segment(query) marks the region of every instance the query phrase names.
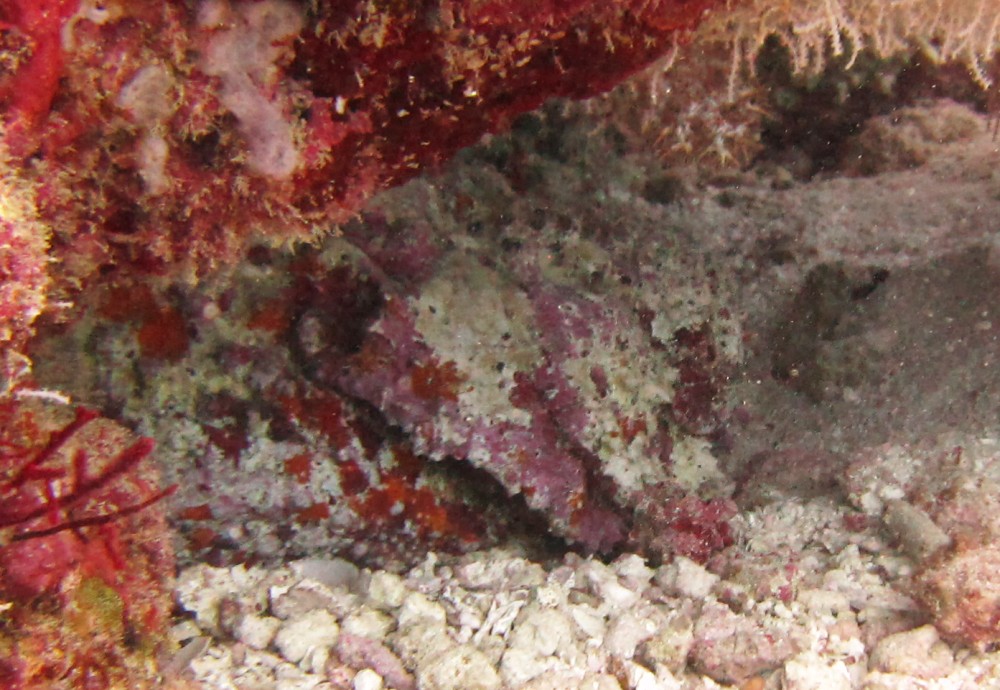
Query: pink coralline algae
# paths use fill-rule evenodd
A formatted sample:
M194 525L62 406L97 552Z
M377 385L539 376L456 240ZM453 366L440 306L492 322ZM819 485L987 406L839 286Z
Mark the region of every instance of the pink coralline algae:
M170 610L173 555L162 509L156 506L170 491L156 490L156 475L148 459L152 442L148 439L131 440L126 430L81 407L74 412L48 403L0 403L0 601L5 605L0 636L0 679L4 687L15 689L100 687L154 687L157 650L168 651L165 629Z

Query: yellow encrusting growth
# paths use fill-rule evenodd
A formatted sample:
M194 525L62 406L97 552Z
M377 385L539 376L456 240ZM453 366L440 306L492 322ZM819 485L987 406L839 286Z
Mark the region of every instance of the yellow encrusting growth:
M20 178L8 165L6 151L0 148L0 398L9 393L16 380L26 373L27 359L19 352L34 320L46 306L50 277L48 269L49 228L37 218L35 192L32 186Z

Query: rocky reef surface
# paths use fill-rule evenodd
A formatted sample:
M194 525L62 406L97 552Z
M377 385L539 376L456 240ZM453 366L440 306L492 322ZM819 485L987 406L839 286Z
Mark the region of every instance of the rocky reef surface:
M250 248L244 262L190 290L94 289L88 316L43 333L32 352L38 380L115 411L157 442L165 479L178 485L169 508L183 565L177 596L185 617L172 631L182 648L167 670L210 687L365 688L954 688L1000 684L995 574L999 451L996 287L997 147L982 116L952 101L935 101L872 118L847 142L841 168L802 181L774 162L715 176L669 170L589 119L585 108L558 104L519 120L512 133L471 148L442 171L381 195L337 237L307 248Z

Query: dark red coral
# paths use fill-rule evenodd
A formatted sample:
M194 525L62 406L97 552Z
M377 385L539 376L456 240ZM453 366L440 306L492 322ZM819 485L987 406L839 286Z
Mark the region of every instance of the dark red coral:
M132 471L153 449L152 439L142 438L116 454L96 472L92 472L93 459L87 449L77 448L68 464L60 456L63 447L86 425L99 417L98 412L80 407L71 423L51 434L45 445L34 451L13 447L0 453L0 460L6 460L6 464L15 464L18 457L29 456L16 470L9 471L0 487L0 531L7 533L5 541L18 542L51 536L64 531L108 524L144 509L173 492L175 486L153 494L134 503L96 512L79 509L90 504L104 504L116 481Z
M721 392L725 386L725 372L721 369L712 332L706 323L697 328L681 328L674 335L673 344L677 352L677 363L679 378L675 387L674 398L671 405L671 416L674 422L688 432L705 434L713 431L719 425L718 408Z
M674 487L648 491L637 508L635 524L631 537L644 552L653 555L667 556L671 554L682 555L703 564L715 553L733 544L734 540L729 522L738 512L735 503L728 499L717 498L706 500L690 494L681 495Z
M316 107L333 108L332 120L345 123L355 113L364 113L373 129L346 135L320 175L313 175L298 206L325 206L337 193L328 182L357 175L351 168L360 160L377 162L382 185L402 182L427 166L439 163L488 132L503 128L514 115L535 109L546 100L558 96L580 98L603 92L665 52L679 31L693 27L714 1L706 0L691 2L605 2L601 0L576 0L561 3L506 0L486 3L439 0L374 5L344 0L319 3L315 19L319 30L302 35L291 74L308 81L315 96L327 100Z
M53 688L130 686L151 688L156 678L150 653L166 642L164 634L169 612L173 557L163 512L153 507L173 490L156 490L155 475L147 460L153 445L149 439L132 440L127 432L89 409L7 400L0 404L0 600L11 603L0 631L0 656L6 657L4 688Z

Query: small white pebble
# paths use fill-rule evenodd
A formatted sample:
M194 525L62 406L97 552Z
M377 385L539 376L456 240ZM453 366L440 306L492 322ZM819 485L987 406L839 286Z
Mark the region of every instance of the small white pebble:
M380 690L384 687L383 678L377 673L371 669L363 669L356 674L353 680L353 690Z
M201 635L201 630L193 620L185 620L169 628L169 632L170 638L176 642L183 642L197 637Z
M589 638L598 641L602 640L605 634L606 626L605 617L598 612L594 607L586 604L568 605L568 610L570 615L580 630Z
M282 621L274 617L266 616L245 615L239 621L234 632L236 639L253 648L261 650L266 649L274 639Z
M623 581L625 585L633 589L641 589L648 585L654 574L654 570L648 567L643 558L635 554L628 554L618 558L612 565L612 568Z
M344 587L349 590L353 590L357 584L359 577L359 570L355 565L343 559L337 558L309 558L296 561L289 564L291 569L300 577L318 582L332 589L339 587Z
M372 573L368 585L367 595L369 604L375 608L389 610L400 608L408 592L403 580L400 576L390 572L382 571Z
M342 617L355 609L358 604L358 596L350 593L340 588L333 590L318 582L311 580L305 580L288 589L271 587L270 606L272 614L282 619L293 619L315 609L327 609L337 616Z
M652 672L640 665L634 662L625 660L621 662L622 668L625 672L627 679L628 688L631 690L666 690L671 687L680 688L679 684L672 686L666 682L661 682Z
M614 656L623 659L631 659L640 643L652 637L666 617L662 614L656 615L652 609L647 607L640 607L617 615L609 622L603 645L604 649Z
M695 599L702 599L706 598L719 580L719 576L712 573L699 564L683 556L678 556L673 564L676 569L675 584L676 589L681 595Z
M361 609L350 614L342 621L341 628L343 632L375 640L383 639L393 628L396 622L386 613L363 606Z
M470 645L457 645L428 660L418 671L418 686L423 690L499 690L502 681L496 670L483 653Z
M871 669L886 673L907 674L923 679L932 679L945 677L954 670L954 657L950 648L941 640L937 631L932 625L925 625L914 629L889 635L880 640L873 651L869 665Z
M406 666L410 668L416 668L422 665L425 660L444 652L454 644L450 637L444 624L430 619L423 619L407 626L403 626L393 635L392 649Z
M237 589L233 583L229 569L200 565L185 570L181 575L176 586L177 597L184 609L195 614L195 620L201 629L213 635L220 635L219 622L219 607L221 600L231 592Z
M630 590L619 582L617 576L608 566L596 561L588 561L581 569L584 573L590 589L593 594L601 599L604 604L611 610L625 610L634 605L639 598L639 594Z
M575 690L622 690L622 687L614 677L604 673L585 673L581 675L579 671L563 670L547 672L520 686L520 690ZM669 690L681 690L677 688L669 688Z
M419 620L426 619L442 623L446 622L446 612L442 605L432 601L425 595L419 592L412 592L405 597L398 613L398 626L402 628Z
M284 658L293 663L298 664L311 650L322 649L328 649L336 643L339 633L339 627L335 618L326 610L320 609L309 612L298 618L285 622L279 630L275 639L275 645Z
M825 659L812 650L800 654L786 662L783 671L783 690L850 690L853 686L851 672L843 661L838 659Z

